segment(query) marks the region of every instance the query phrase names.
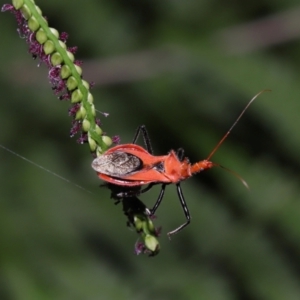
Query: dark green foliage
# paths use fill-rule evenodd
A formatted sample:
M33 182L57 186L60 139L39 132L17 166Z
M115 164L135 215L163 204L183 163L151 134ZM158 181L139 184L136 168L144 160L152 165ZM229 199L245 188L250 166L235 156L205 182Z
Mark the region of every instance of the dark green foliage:
M127 229L121 206L114 206L108 190L99 187L100 182L90 167L91 160L87 146L77 145L69 136L68 104L55 99L47 82L47 71L26 54L26 45L15 33L15 21L10 14L1 14L0 23L1 33L0 68L1 104L0 110L1 128L0 143L88 189L92 194L83 191L39 169L0 149L0 184L1 190L0 213L0 299L179 299L229 300L233 299L300 300L300 208L299 195L300 141L299 136L300 52L298 39L236 55L228 50L232 45L248 46L246 40L225 45L220 32L226 28L243 24L290 9L294 2L280 1L241 2L237 1L120 1L56 1L37 1L53 28L70 33L69 45L79 45L77 58L84 60L83 71L85 78L96 82L93 92L96 109L110 113L109 119L100 115L102 127L111 136L119 133L123 143L130 142L138 125L145 124L150 134L155 154L160 155L182 146L192 162L206 158L249 100L262 89L271 88L273 93L261 94L211 160L238 172L250 185L249 193L236 178L218 167L199 175L181 184L193 218L191 225L169 241L165 233L185 221L174 187L168 185L165 198L157 214L156 225L162 225L161 253L154 258L133 255L136 234ZM160 190L156 189L141 197L150 208ZM258 29L251 38L253 44L263 31Z

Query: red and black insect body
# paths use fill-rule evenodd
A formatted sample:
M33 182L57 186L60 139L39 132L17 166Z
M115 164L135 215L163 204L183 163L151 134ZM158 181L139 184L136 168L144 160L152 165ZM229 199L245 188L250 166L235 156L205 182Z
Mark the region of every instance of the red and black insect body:
M188 158L184 157L184 150L180 148L176 152L172 149L167 155L159 156L154 156L147 131L144 125L140 126L131 144L124 144L113 147L97 158L92 163L92 168L96 171L99 178L110 184L122 187L117 193L113 194L113 198L121 199L138 195L147 191L156 184L162 184L160 193L154 207L149 211L152 216L159 206L163 198L166 185L172 183L176 185L177 193L186 218L186 222L168 233L169 236L178 232L189 224L191 220L190 214L180 186L181 182L197 173L211 168L214 166L219 166L234 174L247 186L245 181L232 171L210 161L210 159L229 134L249 106L264 90L253 97L228 131L206 159L192 164L189 162ZM140 134L141 132L147 149L135 144ZM142 190L142 185L149 185Z

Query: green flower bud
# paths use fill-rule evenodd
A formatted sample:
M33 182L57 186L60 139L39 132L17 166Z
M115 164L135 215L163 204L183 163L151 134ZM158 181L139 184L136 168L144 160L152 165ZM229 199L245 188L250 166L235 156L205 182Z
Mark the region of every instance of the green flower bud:
M20 10L24 18L27 20L31 17L31 12L27 5L26 4L24 5L20 8Z
M78 89L77 89L73 91L71 97L71 103L76 103L81 101L83 97L83 96L80 90Z
M145 239L144 240L145 245L149 250L153 252L153 256L154 255L158 254L160 248L159 244L157 240L154 236L150 235L146 235Z
M67 47L65 43L63 41L59 40L58 43L59 41L60 46L64 49L68 48Z
M95 151L97 147L97 142L96 144L95 140L93 140L89 135L88 140L88 141L90 148L90 149L93 153Z
M73 63L75 59L73 53L72 53L69 51L67 51L67 54L69 58Z
M88 95L87 99L88 103L93 104L94 98L93 100L93 95L90 93L88 93Z
M59 32L54 28L49 28L52 34L58 39L59 37Z
M101 147L99 146L97 146L96 153L97 157L103 154L103 151Z
M42 28L40 28L36 33L36 39L40 44L44 44L48 39L48 38L46 34Z
M15 9L18 10L24 5L24 0L12 0L12 3Z
M37 6L35 6L35 8L38 13L38 14L42 16L42 12L40 8ZM34 1L33 0L33 2L34 2Z
M53 66L60 65L63 61L63 59L60 53L56 52L55 53L51 55L51 63Z
M82 105L78 111L77 111L75 116L75 120L80 120L86 117L86 111L84 107ZM87 131L89 130L84 130ZM85 126L87 126L86 124Z
M82 118L82 114L80 110L79 109L76 113L75 117L73 118L76 120L81 120Z
M61 78L64 79L68 78L72 74L70 69L68 65L64 65L61 67L60 74Z
M78 83L76 79L74 78L76 77L71 76L67 79L67 83L66 84L69 91L70 89L70 91L75 89L78 85Z
M81 104L80 111L82 115L82 118L85 118L86 116L86 110Z
M145 232L154 233L155 233L155 228L153 222L149 219L147 219L147 221L145 225L145 229L144 227Z
M82 74L82 68L79 66L78 65L74 65L76 70L81 77Z
M140 232L142 230L144 221L143 219L140 219L138 215L134 215L134 225L137 231Z
M106 136L102 136L102 140L108 147L112 145L112 139L110 137Z
M40 25L34 16L31 16L29 20L28 21L28 26L31 31L37 31L39 29Z
M84 80L82 80L82 84L86 87L87 90L89 90L89 86L90 87L88 82Z
M82 127L83 131L88 132L90 128L90 122L86 119L84 119L82 123Z
M96 110L94 104L91 104L91 112L93 116L96 116Z
M95 127L95 131L97 135L98 133L99 137L103 132L101 128L96 124Z
M48 40L44 43L43 48L43 49L46 55L50 54L55 51L55 47L53 42L49 40Z

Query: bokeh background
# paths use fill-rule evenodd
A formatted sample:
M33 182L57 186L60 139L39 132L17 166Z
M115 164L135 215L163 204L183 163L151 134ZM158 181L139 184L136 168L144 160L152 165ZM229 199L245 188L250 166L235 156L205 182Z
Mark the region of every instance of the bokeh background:
M217 168L202 173L181 184L192 215L192 224L169 241L165 233L185 221L174 187L168 185L165 198L157 214L156 226L162 225L161 252L157 257L135 256L132 251L138 235L127 228L120 206L115 206L109 196L109 191L99 187L100 183L90 166L92 158L86 145L82 146L69 138L70 120L67 114L69 104L56 99L48 83L47 70L27 54L27 44L16 34L16 21L10 13L0 15L1 40L0 55L0 144L81 186L83 190L48 173L0 148L0 298L17 300L38 299L144 299L265 300L300 299L300 210L299 193L300 139L299 135L300 89L300 7L298 1L286 0L268 1L148 0L87 0L37 1L52 27L70 34L68 45L80 47L76 58L83 60L84 78L95 83L93 91L97 110L110 113L108 119L99 114L105 131L111 136L119 133L123 143L130 142L137 127L142 124L147 125L156 155L182 147L192 162L206 158L249 100L262 89L269 88L272 92L261 95L253 104L215 155L212 160L238 172L249 184L250 192L231 174ZM155 203L159 187L140 197L150 207Z

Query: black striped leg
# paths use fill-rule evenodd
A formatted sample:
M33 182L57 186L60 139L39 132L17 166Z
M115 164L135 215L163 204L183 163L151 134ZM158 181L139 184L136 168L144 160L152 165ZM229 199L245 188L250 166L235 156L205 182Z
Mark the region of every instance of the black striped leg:
M185 223L181 225L177 228L169 232L168 233L170 240L172 235L177 233L185 227L190 224L191 220L191 218L189 210L183 195L182 190L179 182L176 184L178 196L183 210L186 218L186 222Z
M151 154L153 154L153 152L150 140L149 135L146 129L145 125L140 125L142 126L139 126L133 139L133 144L136 144L138 138L141 132L143 137L143 138L145 146L146 146L146 150Z
M156 203L155 204L151 210L151 215L154 215L156 211L160 205L162 201L164 195L166 184L162 184L161 190L157 200L156 199Z

